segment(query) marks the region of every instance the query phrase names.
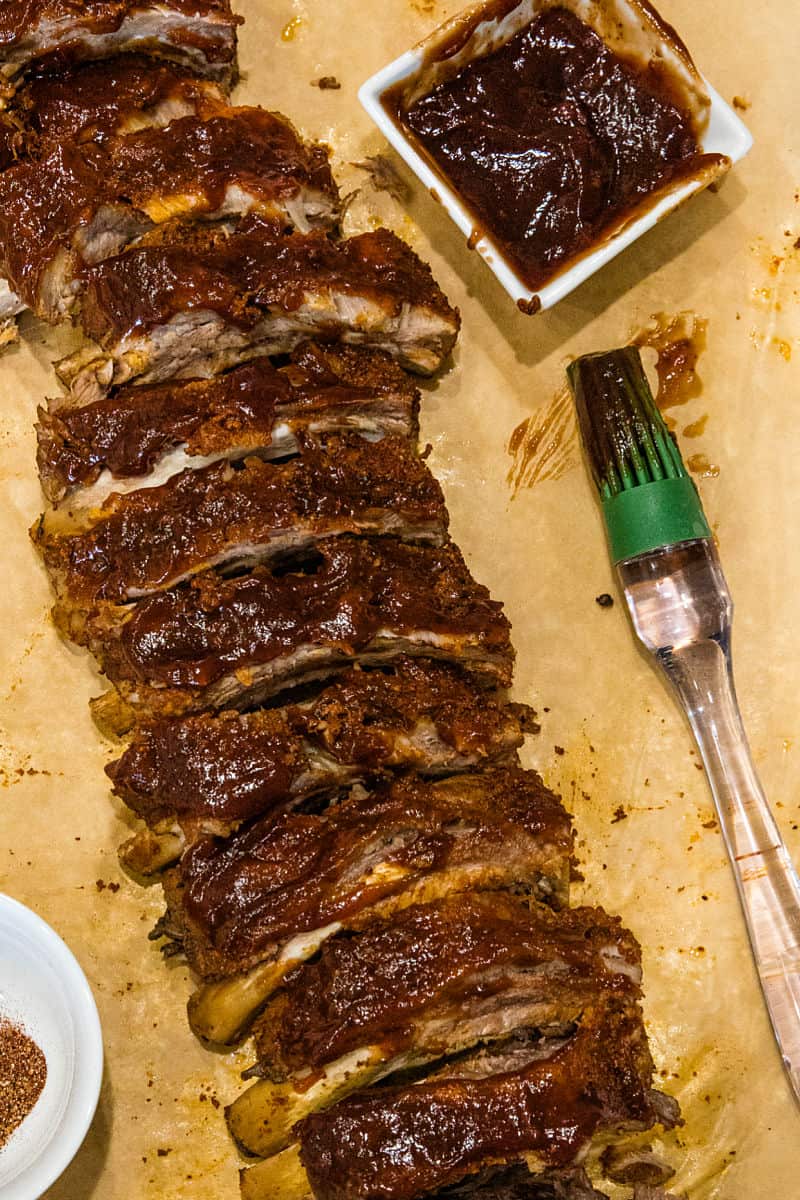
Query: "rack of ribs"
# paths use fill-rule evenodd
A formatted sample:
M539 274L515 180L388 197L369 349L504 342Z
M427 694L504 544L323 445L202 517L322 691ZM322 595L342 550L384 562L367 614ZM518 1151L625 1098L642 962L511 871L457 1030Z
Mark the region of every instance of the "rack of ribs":
M190 1007L193 1029L206 1040L234 1041L292 968L314 955L329 936L411 905L455 892L514 888L559 906L567 902L573 845L570 817L535 772L505 768L433 782L410 775L368 791L357 786L348 798L321 811L284 812L260 820L224 841L207 837L194 843L163 879L168 912L153 932L169 938L168 952L182 952L206 986L196 993Z
M296 807L310 796L326 793L396 770L411 769L431 777L498 763L513 763L532 715L524 706L502 704L454 666L401 658L391 670L351 670L313 699L277 709L166 719L139 726L122 756L106 768L116 794L148 827L122 846L123 863L139 874L151 874L175 860L186 846L205 834L228 836L243 823L284 807Z
M568 908L576 845L570 814L518 754L535 713L506 699L514 662L509 621L451 542L444 495L417 444L420 394L406 372L432 376L448 360L461 320L415 251L387 229L341 238L341 203L325 146L306 143L284 115L230 104L238 23L227 0L3 0L0 12L0 344L23 306L52 323L68 316L85 336L81 348L56 366L66 392L38 409L38 467L49 507L31 532L56 591L55 620L63 635L92 652L110 689L91 706L100 729L131 738L107 770L115 794L142 823L119 852L130 870L160 878L166 907L152 934L166 957L181 956L195 977L189 1024L202 1041L231 1046L254 1031L256 1059L247 1088L226 1113L233 1139L263 1162L241 1174L242 1200L407 1200L606 1200L595 1179L639 1187L632 1200L667 1200L660 1186L670 1175L642 1139L679 1121L677 1105L657 1092L641 1015L641 950L621 921L598 908Z
M582 908L553 913L537 904L532 908L507 894L467 893L407 908L354 934L333 937L324 944L317 959L294 970L254 1024L258 1066L248 1074L262 1077L228 1109L228 1124L236 1141L248 1152L265 1157L278 1152L293 1140L292 1128L302 1118L379 1079L509 1037L518 1029L535 1030L540 1037L565 1036L580 1021L584 1011L612 996L639 997L641 974L639 946L618 920L598 909Z
M309 337L385 350L405 368L430 375L442 366L456 340L461 319L436 284L430 270L404 242L385 228L332 244L321 232L281 236L257 217L249 217L228 237L198 230L193 240L178 244L140 246L82 272L82 329L101 349L89 346L56 365L62 381L82 403L134 378L140 383L157 383L172 378L213 375L250 358L288 352Z
M186 714L211 709L251 707L291 686L328 677L351 665L387 664L406 654L458 663L491 686L506 687L510 684L513 659L508 620L486 589L473 580L456 546L409 545L390 538L339 539L318 544L315 559L287 572L258 567L244 577L224 578L212 569L195 578L187 587L149 597L129 606L108 605L87 621L64 627L65 634L89 646L117 692L95 702L95 715L101 725L122 732L138 718Z
M406 374L381 352L308 343L295 350L289 365L277 370L267 358L256 359L216 378L150 386L129 386L84 406L70 403L70 396L56 398L38 411L38 465L45 496L56 505L66 499L70 508L101 506L110 494L158 486L185 469L200 469L221 460L234 462L247 457L278 458L297 453L304 436L354 432L375 441L385 437L416 437L419 394Z
M229 0L90 0L77 4L72 0L4 0L0 8L0 105L12 97L24 74L33 70L55 71L82 61L108 58L117 54L135 52L184 64L199 75L230 82L235 73L236 30L242 19L232 14Z
M38 159L20 162L0 174L0 267L14 293L45 320L56 321L68 314L78 297L80 269L118 254L157 225L176 220L215 221L256 213L281 227L308 230L333 228L339 220L339 200L324 147L305 144L285 117L253 107L227 109L205 120L193 115L173 120L168 126L90 142L56 142Z
M653 1068L638 1002L620 996L585 1010L575 1033L562 1038L543 1038L519 1030L507 1040L455 1059L418 1084L388 1086L356 1093L325 1112L312 1114L299 1123L300 1155L316 1200L411 1200L432 1195L492 1170L525 1164L532 1174L566 1171L578 1166L589 1150L621 1133L649 1130L659 1124L669 1127L677 1122L676 1105L653 1088ZM244 1200L258 1200L269 1195L267 1161L243 1187Z
M185 470L160 486L109 497L99 509L61 507L44 513L32 531L60 604L70 611L63 624L74 622L76 613L92 613L100 602L127 603L174 587L213 566L227 573L311 551L319 541L351 534L385 535L441 545L445 541L449 519L440 485L406 439L385 438L378 446L354 434L310 441L289 461L267 462L255 457L234 465L225 460L199 470Z

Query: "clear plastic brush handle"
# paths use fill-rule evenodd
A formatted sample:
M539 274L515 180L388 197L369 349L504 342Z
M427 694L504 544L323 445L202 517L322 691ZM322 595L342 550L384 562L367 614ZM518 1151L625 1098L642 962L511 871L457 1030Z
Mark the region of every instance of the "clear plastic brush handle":
M703 539L654 551L618 564L619 576L638 637L659 663L680 698L696 738L714 797L718 818L733 869L766 1004L795 1098L800 1104L800 880L788 854L756 774L738 707L733 679L730 640L733 605L713 542Z

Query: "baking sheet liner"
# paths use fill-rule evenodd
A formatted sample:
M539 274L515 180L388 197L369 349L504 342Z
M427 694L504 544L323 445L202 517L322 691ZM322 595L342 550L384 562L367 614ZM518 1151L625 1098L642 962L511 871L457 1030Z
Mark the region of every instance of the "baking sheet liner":
M379 6L341 0L241 0L243 80L236 99L286 111L306 134L330 140L344 192L357 190L347 218L351 230L388 223L427 258L465 321L453 371L424 391L423 432L433 447L431 465L445 485L454 531L475 573L507 606L519 655L515 696L536 706L544 726L525 753L563 793L576 818L585 881L575 896L620 912L644 944L647 1020L664 1087L680 1098L687 1125L668 1140L666 1152L679 1169L673 1188L699 1200L795 1196L800 1176L798 1121L764 1014L707 787L681 716L633 641L620 604L601 609L594 597L614 590L601 523L559 393L568 357L617 344L657 312L693 312L708 320L707 344L698 365L703 391L673 415L678 432L708 416L703 435L683 443L700 467L699 484L736 601L735 654L741 701L759 769L789 846L800 861L800 723L798 719L800 555L796 526L800 495L797 363L800 359L800 171L793 133L800 30L787 0L766 7L730 0L723 12L688 0L664 0L660 10L686 40L700 68L727 99L742 98L756 148L716 194L700 195L547 315L522 317L430 196L397 164L405 204L372 187L369 174L350 165L386 150L354 98L359 83L459 9L443 0L383 0ZM47 331L28 317L20 345L0 359L0 532L7 562L0 607L0 888L36 909L67 940L93 983L103 1022L108 1063L98 1113L86 1144L46 1200L202 1200L237 1195L238 1157L223 1126L222 1107L241 1091L237 1073L251 1058L208 1053L194 1041L184 1018L189 979L181 966L165 966L145 937L160 911L159 890L142 890L119 870L115 848L128 829L121 807L110 800L102 768L114 752L90 722L86 701L101 689L90 660L61 643L48 620L50 592L26 532L42 505L34 465L33 419L37 402L57 386L49 363L71 348L70 331ZM519 470L508 444L524 421L546 433L527 442L558 468ZM334 75L342 89L319 90L310 81Z

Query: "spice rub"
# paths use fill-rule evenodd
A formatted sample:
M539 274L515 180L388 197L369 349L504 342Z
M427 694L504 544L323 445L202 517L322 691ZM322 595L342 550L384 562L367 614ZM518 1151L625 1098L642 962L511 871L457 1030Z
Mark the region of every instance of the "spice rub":
M0 1151L33 1110L45 1086L47 1075L47 1064L43 1052L24 1030L4 1017L0 1016Z
M677 107L666 83L653 69L639 70L614 54L593 30L564 8L548 8L498 50L472 62L399 115L472 209L479 225L485 228L520 276L532 289L539 286L658 189L697 168L700 151L690 115Z

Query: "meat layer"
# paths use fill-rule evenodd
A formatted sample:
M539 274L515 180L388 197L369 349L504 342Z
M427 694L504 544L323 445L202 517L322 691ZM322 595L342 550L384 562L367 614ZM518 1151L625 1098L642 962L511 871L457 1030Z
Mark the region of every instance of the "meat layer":
M467 893L407 908L356 933L340 934L325 942L317 959L292 971L253 1028L260 1060L250 1073L262 1076L225 1113L236 1142L249 1152L268 1158L294 1141L293 1129L304 1116L328 1107L374 1081L419 1070L432 1061L463 1054L478 1045L499 1043L494 1059L508 1052L508 1039L520 1034L553 1037L571 1034L588 1009L613 997L638 998L640 979L639 948L631 935L599 909L580 909L554 914L538 905L531 909L507 894Z
M622 1129L648 1129L659 1120L660 1108L652 1095L652 1065L639 1009L634 1003L602 1005L586 1014L577 1033L565 1041L510 1050L505 1056L486 1050L450 1066L434 1078L415 1086L388 1087L356 1094L325 1113L312 1114L300 1124L301 1157L317 1200L413 1200L452 1185L485 1169L525 1161L532 1170L552 1170L576 1165L595 1137Z
M165 720L138 728L124 755L106 768L118 796L153 828L178 820L188 828L208 826L221 832L281 806L389 769L414 769L424 774L443 774L495 762L512 761L522 741L526 713L517 706L502 705L456 668L421 660L399 660L392 672L351 670L311 701L286 708Z
M411 546L388 539L341 539L320 544L318 565L282 575L261 567L240 578L224 579L209 571L183 589L150 597L126 608L110 607L93 618L86 629L65 627L66 634L86 641L123 697L141 715L163 715L253 704L291 685L327 676L355 662L390 662L405 654L457 662L498 686L509 685L513 660L509 624L499 603L472 579L456 546Z
M302 435L355 432L376 440L384 436L412 437L416 434L419 394L403 371L382 353L309 343L296 350L288 367L277 371L266 358L256 359L218 378L152 386L128 387L86 406L72 406L61 397L38 411L38 466L45 495L55 503L70 495L70 504L100 505L112 491L125 492L144 486L157 486L185 468L200 468L220 459L236 460L251 454L270 459L298 452Z
M554 1034L578 1019L585 1008L607 993L638 996L641 975L639 946L618 920L597 909L580 908L554 914L538 907L532 910L509 896L480 894L453 897L407 909L355 935L331 938L315 961L296 969L255 1026L257 1055L268 1077L281 1080L310 1068L318 1069L364 1046L380 1045L388 1059L411 1049L433 1056L455 1052L483 1039L508 1035L521 1026L532 1026Z
M559 1171L549 1171L533 1174L523 1166L488 1171L466 1179L453 1190L447 1189L448 1200L608 1200L606 1193L601 1193L593 1187L584 1169L580 1167Z
M109 497L100 510L51 510L42 516L32 532L62 606L85 612L93 611L101 600L122 603L168 589L214 566L229 572L308 550L322 539L351 534L393 535L405 540L443 543L449 520L440 485L406 439L386 439L377 446L356 435L308 443L300 456L277 464L253 458L236 467L227 462L180 473L160 487Z
M62 142L53 144L40 159L20 163L0 174L0 267L16 293L41 316L53 321L63 316L75 303L81 265L98 263L118 254L154 226L170 220L214 220L256 212L283 227L307 230L333 227L339 218L338 196L324 147L305 145L286 118L259 108L235 108L205 120L192 115L173 120L166 129L151 129L89 143Z
M97 398L104 390L134 378L144 383L215 374L248 358L291 351L299 342L312 337L385 350L405 368L428 375L440 368L456 341L460 320L435 282L428 266L402 241L386 229L364 234L333 244L321 232L277 238L275 229L252 217L232 237L211 239L197 234L192 243L136 247L124 255L85 270L81 319L85 333L103 347L103 354L88 349L57 365L61 378L79 398Z
M136 52L185 64L199 74L230 81L235 69L236 29L241 20L232 14L229 0L159 0L158 4L143 0L86 0L78 5L74 0L5 0L0 7L0 96L10 97L21 74L34 67L55 70L82 61L107 58L120 53Z
M164 128L175 119L191 116L207 119L224 111L227 106L224 92L219 85L177 64L153 61L141 55L129 54L103 61L84 63L55 74L45 73L33 76L20 87L0 121L0 165L3 169L16 159L39 158L55 143L96 141L135 132L144 128Z
M274 959L289 941L318 930L328 933L423 899L456 891L519 887L558 903L567 899L572 848L571 823L560 802L535 773L511 768L432 783L411 777L368 791L356 788L348 799L320 814L293 812L267 818L227 840L201 839L164 878L168 915L165 927L180 942L193 969L205 979L241 973L268 959Z

